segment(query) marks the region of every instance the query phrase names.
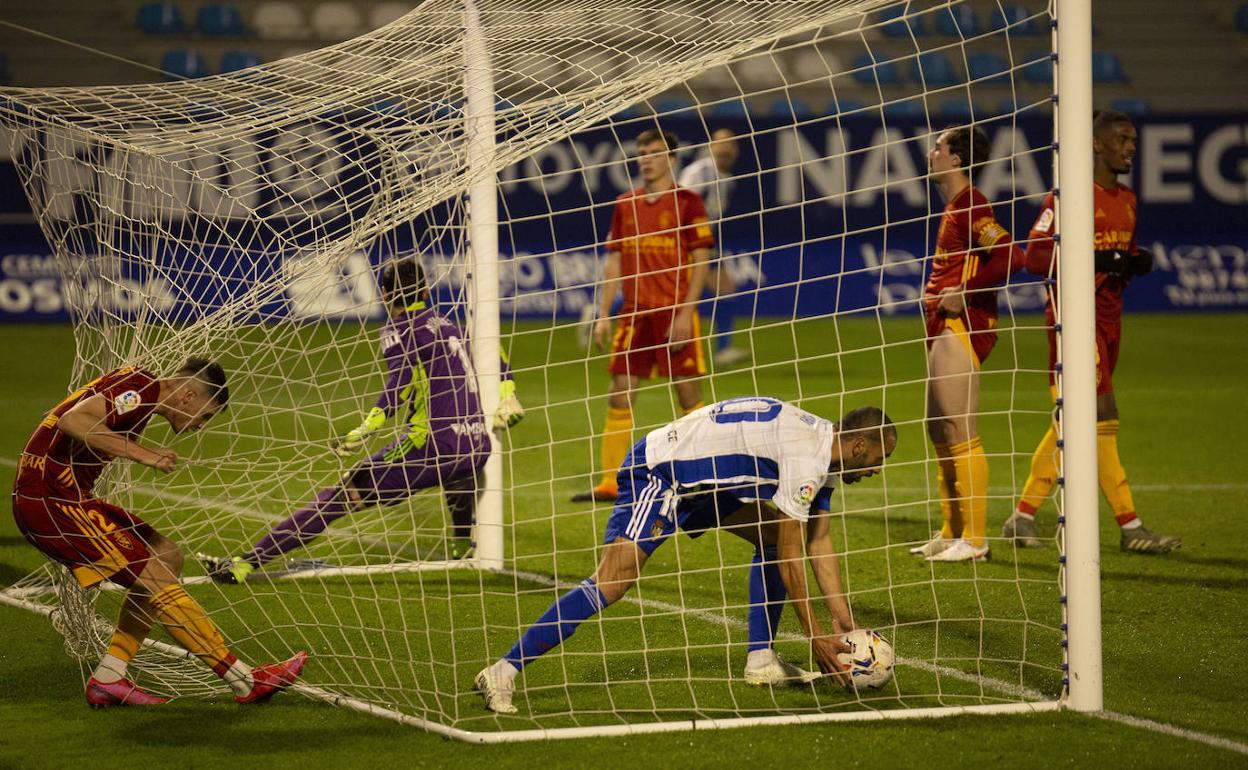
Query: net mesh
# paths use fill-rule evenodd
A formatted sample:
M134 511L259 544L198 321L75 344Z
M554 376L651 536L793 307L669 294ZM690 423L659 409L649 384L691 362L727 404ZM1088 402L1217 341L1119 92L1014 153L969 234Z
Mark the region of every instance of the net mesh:
M184 82L84 89L5 90L0 117L20 175L63 276L77 347L72 385L124 364L170 374L190 355L211 355L230 373L231 406L202 433L178 438L154 423L145 441L176 448L184 466L171 476L115 462L96 488L192 552L237 553L353 466L328 447L358 421L385 379L374 330L385 315L377 283L379 266L395 255L414 255L425 267L439 311L462 323L471 309L468 187L485 178L498 180L502 342L528 415L503 441L505 568L492 572L448 560L448 514L440 489L421 490L398 505L352 513L298 553L314 570L276 563L243 586L216 586L188 566L190 588L244 660L261 661L308 648L311 687L431 722L471 731L1050 700L1062 692L1057 558L995 542L993 564L929 565L905 553L941 526L934 453L925 431L926 352L919 299L944 202L927 180L923 156L940 126L973 122L989 131L995 160L975 176L1004 227L1022 241L1049 177L1050 9L992 2L628 2L584 0L562 4L479 3L495 96L496 146L488 167L469 166L463 6L430 1L393 23L345 43L245 71ZM521 678L515 718L483 712L470 684L560 592L592 572L610 507L567 503L598 480L608 355L584 343L602 287L601 261L616 194L633 187L635 136L657 123L680 133L684 168L707 156L715 129L731 128L740 157L701 193L711 203L720 267L731 278L705 314L706 402L753 393L782 397L830 419L866 402L884 407L899 425L900 446L882 478L836 492L832 533L856 621L883 632L901 656L892 683L881 691L743 687L749 548L726 533L676 538L653 558L636 589ZM1003 290L998 347L980 374L978 428L990 460L990 527L1011 509L1033 447L1048 422L1043 327L1016 312L1043 304L1033 283ZM71 653L92 664L105 647L119 592L86 592L52 566L8 591L54 608ZM202 665L147 648L136 663L138 682L169 696L225 691ZM643 380L636 393L633 438L680 415L681 406L666 380ZM776 645L786 659L810 661L793 613L786 611ZM723 336L746 355L731 367L713 358ZM395 420L369 446L400 439L404 425ZM715 323L733 311L736 329Z

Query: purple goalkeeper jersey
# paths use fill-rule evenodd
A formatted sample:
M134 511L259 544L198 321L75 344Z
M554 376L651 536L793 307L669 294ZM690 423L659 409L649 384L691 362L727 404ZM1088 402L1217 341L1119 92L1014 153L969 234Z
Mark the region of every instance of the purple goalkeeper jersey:
M396 459L432 441L438 454L466 455L489 451L488 429L482 413L476 378L463 332L456 324L433 309L406 310L390 319L380 331L381 348L388 368L388 379L375 404L389 416L404 411L407 427L404 437L386 454Z

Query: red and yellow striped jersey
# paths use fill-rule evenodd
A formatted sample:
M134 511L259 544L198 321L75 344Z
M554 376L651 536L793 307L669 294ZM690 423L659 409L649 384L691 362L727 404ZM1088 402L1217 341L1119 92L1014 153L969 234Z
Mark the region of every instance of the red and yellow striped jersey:
M924 291L924 308L929 315L935 314L942 289L966 286L965 302L967 307L981 310L992 318L997 317L997 292L985 290L998 285L1021 265L1021 254L1013 244L1009 234L997 221L989 200L973 187L969 186L947 203L937 234L935 255L932 260L932 271Z

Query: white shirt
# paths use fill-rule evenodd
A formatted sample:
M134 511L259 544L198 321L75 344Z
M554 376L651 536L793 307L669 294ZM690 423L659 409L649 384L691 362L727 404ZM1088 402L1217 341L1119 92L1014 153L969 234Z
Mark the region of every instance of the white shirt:
M735 181L720 174L713 158L707 155L682 169L678 178L678 185L695 191L702 197L710 220L715 221L722 216L726 203L730 197Z
M704 407L646 435L646 462L652 473L668 478L678 490L700 487L734 486L733 494L745 501L770 500L785 514L799 521L808 521L813 503L826 510L837 476L829 470L835 429L830 422L777 399L762 397L735 398Z

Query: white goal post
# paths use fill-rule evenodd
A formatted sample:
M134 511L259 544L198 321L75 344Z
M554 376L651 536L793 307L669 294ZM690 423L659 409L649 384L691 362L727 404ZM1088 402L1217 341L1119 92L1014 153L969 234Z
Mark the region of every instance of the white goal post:
M471 558L454 559L447 501L436 483L392 505L353 512L237 586L217 585L188 565L185 584L248 659L310 649L303 694L463 740L482 743L786 724L1103 708L1093 321L1090 0L689 0L570 0L566 3L432 0L389 25L337 45L234 74L139 86L0 90L0 129L60 270L77 346L70 388L122 364L169 372L190 354L220 357L231 375L232 405L199 436L177 439L155 425L144 440L174 445L189 467L165 478L115 462L98 490L192 552L240 553L355 467L327 450L371 405L386 376L375 329L386 317L376 280L389 259L416 258L430 283L433 308L468 336L473 383L488 422L509 369L528 415L514 430L498 432L478 478ZM705 189L724 289L703 304L701 392L707 402L745 395L775 395L832 420L864 402L884 407L898 425L900 448L881 476L834 494L831 531L854 618L891 638L899 656L893 681L880 691L744 686L751 553L729 534L678 535L653 557L636 589L524 673L515 717L482 711L471 675L503 654L550 601L592 573L611 506L567 503L599 479L609 355L583 342L599 305L615 197L636 187L636 136L656 126L679 134L679 167L712 161L726 130L735 160ZM1062 469L1050 549L1025 553L995 535L1026 474L1025 463L1050 416L1040 283L1014 275L1001 290L999 341L978 375L993 561L932 566L906 553L941 524L937 453L928 439L922 291L945 204L922 164L935 137L949 125L974 125L989 133L994 159L972 179L1022 247L1044 193L1056 188L1060 284L1058 400ZM91 667L107 644L120 592L80 590L61 567L50 565L0 592L0 601L50 616L74 656ZM213 674L156 634L133 664L140 684L164 695L194 697L223 692ZM666 380L642 380L629 411L633 441L682 413ZM785 657L808 668L809 646L788 609L772 642ZM370 452L401 443L412 428L404 413L375 433ZM721 364L714 355L730 345L744 351L744 362Z

